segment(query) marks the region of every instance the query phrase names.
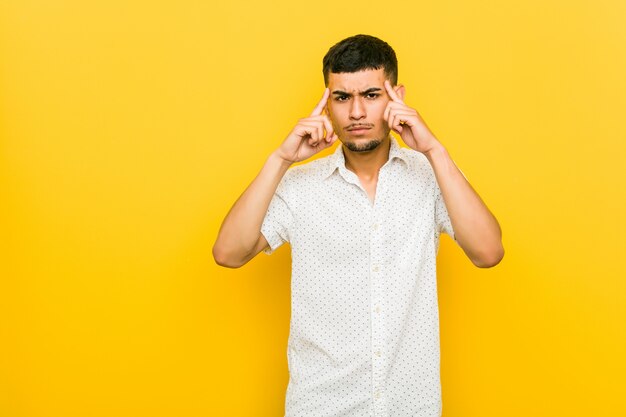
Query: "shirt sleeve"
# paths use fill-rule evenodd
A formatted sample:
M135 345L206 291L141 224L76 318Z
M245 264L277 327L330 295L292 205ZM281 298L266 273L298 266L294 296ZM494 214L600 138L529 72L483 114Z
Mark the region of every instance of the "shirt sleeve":
M263 251L268 255L270 255L283 244L290 241L289 231L293 222L293 216L282 192L283 188L281 183L273 196L261 227L261 232L269 244Z
M435 180L435 219L436 225L438 232L442 232L448 234L452 239L456 241L455 235L441 191L439 185Z

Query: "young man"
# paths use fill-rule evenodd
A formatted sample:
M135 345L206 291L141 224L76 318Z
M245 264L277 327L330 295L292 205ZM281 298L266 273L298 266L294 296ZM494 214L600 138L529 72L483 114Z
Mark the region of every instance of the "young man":
M270 254L285 242L290 242L292 253L292 313L287 353L290 376L286 397L286 416L395 416L441 416L438 306L436 282L436 259L441 231L450 235L477 267L491 267L499 263L504 254L499 224L420 116L403 101L406 87L397 84L397 62L394 50L384 41L368 35L356 35L333 45L323 59L323 70L326 87L322 99L308 117L302 118L276 150L268 158L259 174L232 207L223 223L213 249L214 260L223 267L241 267L261 251ZM305 160L339 140L341 144L332 155L290 168L293 163ZM394 130L410 149L401 148L389 131Z

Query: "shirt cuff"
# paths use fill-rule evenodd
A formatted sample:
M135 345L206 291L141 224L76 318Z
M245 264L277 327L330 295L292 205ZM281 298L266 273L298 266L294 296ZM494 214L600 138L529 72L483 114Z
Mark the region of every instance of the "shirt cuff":
M269 245L269 247L264 248L263 251L266 255L270 255L279 247L284 243L280 237L278 233L270 229L271 228L262 227L261 232L265 238Z

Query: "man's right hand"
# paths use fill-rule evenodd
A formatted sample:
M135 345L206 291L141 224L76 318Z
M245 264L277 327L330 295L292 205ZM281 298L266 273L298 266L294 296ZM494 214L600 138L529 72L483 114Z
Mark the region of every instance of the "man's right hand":
M257 176L236 201L224 220L213 248L213 256L217 264L227 267L238 268L246 263L268 245L266 238L261 232L263 222L276 189L291 163L304 160L333 144L338 138L334 132L329 118L322 114L330 93L327 87L322 98L309 117L301 119L277 150L272 153Z
M302 118L275 152L277 156L289 163L302 161L331 146L338 138L327 115L322 114L330 94L330 90L327 87L322 98L315 108L307 118Z

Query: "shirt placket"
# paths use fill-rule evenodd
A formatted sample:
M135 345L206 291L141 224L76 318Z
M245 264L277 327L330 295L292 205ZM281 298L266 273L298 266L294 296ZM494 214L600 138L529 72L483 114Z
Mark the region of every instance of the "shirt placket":
M387 394L385 384L385 373L387 357L385 353L385 322L384 297L385 291L384 240L384 230L381 224L384 220L384 214L381 208L384 204L384 170L380 169L375 201L375 203L371 209L370 224L370 255L371 309L372 343L371 347L372 373L372 396L374 417L387 417Z
M371 296L370 300L371 334L372 388L372 408L374 417L388 417L387 406L387 394L385 384L386 357L384 340L386 331L385 324L384 297L386 285L384 281L385 274L384 261L384 230L382 226L384 219L384 204L385 199L384 192L384 179L387 166L383 166L379 172L374 205L371 204L366 191L362 186L357 176L352 172L340 166L340 171L346 181L357 186L361 190L365 205L370 228L369 233L370 252L369 263Z

